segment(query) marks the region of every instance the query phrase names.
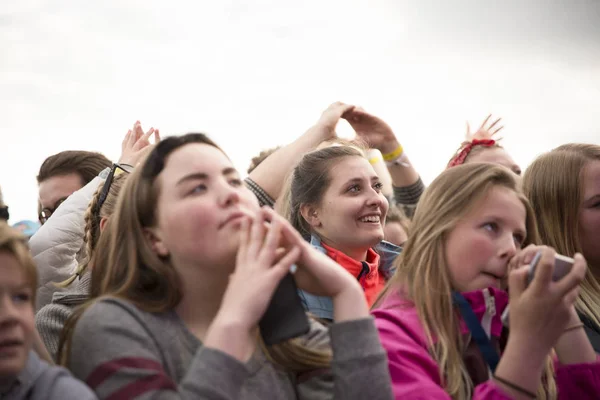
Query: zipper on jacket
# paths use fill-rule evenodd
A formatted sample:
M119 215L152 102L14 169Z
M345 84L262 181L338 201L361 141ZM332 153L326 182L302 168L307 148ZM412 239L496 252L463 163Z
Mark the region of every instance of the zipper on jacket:
M492 320L496 313L495 298L491 294L488 288L483 289L483 293L486 309L486 310L482 318L481 324L486 334L490 339L491 333Z
M357 279L363 288L364 290L364 286L362 281L360 280L367 275L370 271L369 265L365 262L363 262L365 261L361 262L362 267L361 271L357 277Z

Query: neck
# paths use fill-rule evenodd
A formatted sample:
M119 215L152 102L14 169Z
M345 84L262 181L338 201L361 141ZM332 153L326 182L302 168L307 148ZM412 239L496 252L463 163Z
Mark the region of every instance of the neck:
M204 266L190 265L179 270L182 287L183 296L181 301L177 306L175 310L178 315L194 335L203 341L206 333L220 308L223 296L227 287L229 280L229 275L220 272L218 267L213 266L209 268ZM223 266L222 272L227 269Z
M366 261L367 257L367 253L370 247L364 248L351 248L345 247L329 241L325 239L322 239L322 243L341 252L355 260L361 262Z

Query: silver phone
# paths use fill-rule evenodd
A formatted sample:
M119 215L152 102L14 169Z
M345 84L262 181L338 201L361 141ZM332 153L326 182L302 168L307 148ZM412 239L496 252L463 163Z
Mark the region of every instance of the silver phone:
M568 274L571 270L573 266L574 262L574 258L567 257L556 253L552 279L554 282L558 281ZM536 268L541 258L541 252L538 252L534 257L529 267L528 278L528 285L533 280ZM509 307L507 307L503 313L501 318L504 325L508 327L509 315Z

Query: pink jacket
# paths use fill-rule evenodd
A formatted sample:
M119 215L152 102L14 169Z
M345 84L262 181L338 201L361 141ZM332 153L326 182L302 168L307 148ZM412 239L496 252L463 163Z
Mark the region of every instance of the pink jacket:
M421 399L434 400L451 399L442 386L440 379L438 366L429 353L426 336L415 308L398 294L390 294L378 309L373 311L382 344L387 353L394 394L396 399L416 400ZM559 399L600 399L600 362L590 364L583 364L562 366L557 364L556 379L559 392ZM490 289L463 294L480 320L482 326L488 335L499 337L502 330L501 316L508 303L508 297L505 291ZM475 387L473 399L498 400L511 399L492 379ZM461 331L468 334L468 327L461 321Z

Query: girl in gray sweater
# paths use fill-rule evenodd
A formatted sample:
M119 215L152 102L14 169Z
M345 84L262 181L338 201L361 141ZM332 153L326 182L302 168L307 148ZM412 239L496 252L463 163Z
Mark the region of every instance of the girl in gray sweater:
M157 399L386 399L392 399L387 362L360 286L342 267L310 247L286 221L269 209L260 209L256 198L241 181L230 160L212 141L199 133L162 140L130 177L120 197L117 209L100 240L93 259L92 296L97 298L74 314L65 327L59 358L102 399L152 398ZM278 284L294 264L298 265L294 279L301 290L333 298L335 323L327 329L314 321L307 335L274 346L265 346L260 337L257 326Z

